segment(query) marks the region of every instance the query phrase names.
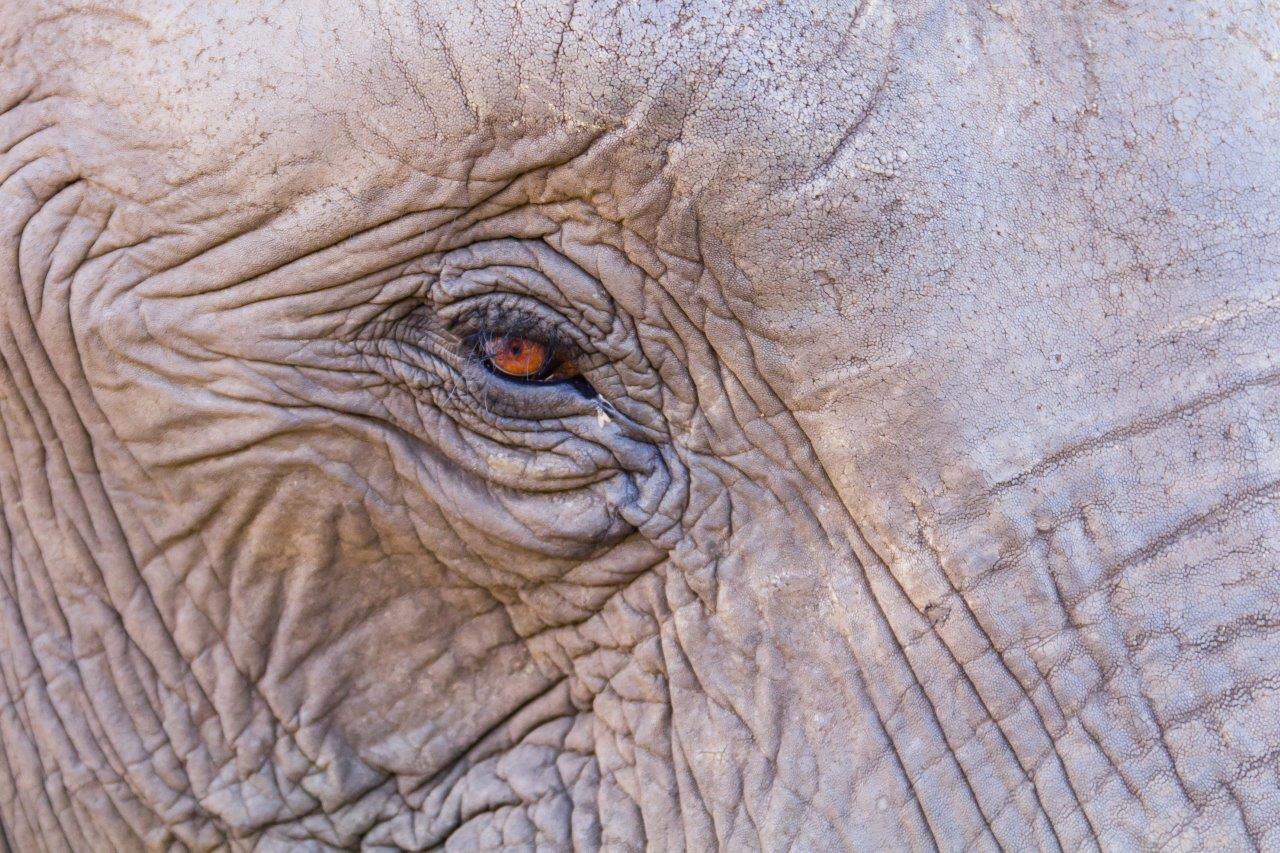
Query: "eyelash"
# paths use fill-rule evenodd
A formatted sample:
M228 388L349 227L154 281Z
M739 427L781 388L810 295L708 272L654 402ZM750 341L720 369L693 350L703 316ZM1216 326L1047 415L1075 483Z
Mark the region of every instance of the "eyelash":
M490 306L459 318L454 328L470 326L475 330L462 335L462 354L468 364L479 368L503 381L529 385L570 386L588 398L596 398L598 394L585 378L580 375L559 379L522 379L505 373L494 366L489 345L503 338L523 338L542 344L550 355L553 368L556 361L576 362L581 356L580 347L543 318L504 307Z

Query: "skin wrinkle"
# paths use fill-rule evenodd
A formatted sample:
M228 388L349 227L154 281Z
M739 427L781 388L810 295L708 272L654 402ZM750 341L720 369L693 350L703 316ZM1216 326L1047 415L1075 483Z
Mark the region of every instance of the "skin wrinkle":
M44 712L49 715L49 719L56 720L60 719L57 711L47 710ZM100 776L101 783L110 786L110 776ZM36 666L43 670L44 670L44 665L37 661ZM50 680L52 681L52 674L45 674L50 676Z
M1267 373L1185 402L1155 416L1136 423L1127 424L1076 445L1069 446L1058 451L1024 471L1007 480L995 484L991 490L993 494L1024 485L1029 481L1043 476L1065 462L1070 462L1099 448L1161 428L1170 421L1194 414L1222 402L1227 401L1245 391L1257 387L1271 387L1280 382L1280 373Z
M1168 749L1166 744L1166 753L1170 767L1174 767L1174 753ZM1161 745L1164 740L1163 735L1164 733L1162 729L1157 726L1156 729L1160 737ZM1154 710L1149 707L1147 713L1151 719L1154 719ZM1190 794L1183 787L1183 792L1189 801L1192 799ZM1181 782L1175 774L1175 780L1181 787ZM1146 698L1146 694L1142 692L1144 699ZM1150 706L1150 702L1148 698L1147 701L1148 706ZM1104 578L1109 575L1109 573L1105 573Z
M16 583L19 576L17 570L22 565L20 554L16 549L15 542L14 558L11 565L13 577L5 576L5 582L10 594L9 603L13 604L16 600ZM70 843L66 837L66 827L61 826L58 822L50 817L46 818L46 811L41 807L41 819L40 824L43 831L50 834L57 833L61 835L70 847ZM0 482L0 497L7 493L12 494L13 490L12 486L7 477ZM9 431L6 425L0 423L0 432L11 449L13 443L9 437ZM16 798L19 811L26 813L28 805L24 799ZM6 680L10 680L8 671L12 663L12 658L6 656L5 660L6 664L5 669ZM11 699L5 706L11 708L19 708L22 703L16 699ZM42 768L47 771L41 775L47 780L55 778L50 768ZM16 502L10 498L3 503L12 506ZM34 829L37 824L28 820L27 826ZM7 537L9 526L6 518L4 526ZM30 728L29 715L24 724L26 728ZM6 744L4 753L8 754L9 745ZM43 758L37 755L36 760L42 762ZM18 620L22 620L21 612L18 612ZM57 797L57 793L50 792L50 796ZM5 394L5 399L10 399L12 395ZM28 671L33 670L35 666L29 665ZM44 803L42 799L39 804L43 807ZM46 790L48 790L48 782L46 782Z
M1071 779L1056 742L1049 728L1049 724L1036 702L1027 702L1033 710L1037 721L1051 749L1073 802L1070 807L1074 811L1080 811L1086 821L1089 821L1088 813L1083 807L1082 800ZM985 645L985 650L994 653L1003 674L1010 680L1017 681L1017 677L1007 664L1003 654L995 645L995 641L969 606L961 591L952 586L948 588L953 600L960 606L964 608L963 615L979 632ZM936 566L945 579L946 575L942 568L942 561L930 547L930 551L934 556ZM987 704L982 697L975 684L969 682L985 708ZM1100 837L1097 829L1090 821L1089 828L1091 833L1095 838ZM967 665L957 661L968 679ZM1017 756L1017 750L1009 743L1010 747ZM1058 707L1058 716L1063 715ZM1019 754L1019 762L1024 761ZM1030 774L1030 769L1023 766Z
M235 742L235 738L234 737L229 739L231 742Z
M73 534L75 537L74 541L68 543L71 547L76 548L81 551L83 556L87 558L88 550L83 540L77 535ZM140 801L142 798L142 792L135 788L133 791ZM30 353L42 353L38 346L30 349ZM119 759L118 755L113 755L109 760L113 761L117 764L119 764ZM93 526L93 522L85 519L81 519L80 523L83 524L87 523ZM65 388L61 388L64 398L70 395ZM63 478L56 475L50 479L57 481ZM43 366L50 370L52 366L46 362L45 362ZM23 227L23 232L25 235L26 224ZM103 781L106 782L106 777L103 777ZM101 733L98 736L101 741ZM28 224L31 220L27 220ZM102 576L100 572L98 576ZM99 729L103 728L100 725Z
M912 690L919 688L921 694L929 704L933 726L942 731L953 753L956 752L955 745L950 743L950 738L941 725L938 715L937 709L933 704L927 693L911 659L910 655L905 655L907 647L903 642L901 636L890 627L893 632L893 638L899 649L903 651L907 665L910 670L913 681L907 689ZM877 601L876 605L879 618L887 625L890 625L888 615L882 605ZM970 794L976 808L985 812L983 804L979 801L977 793L971 789ZM766 388L772 397L771 401L781 409L781 401L766 383ZM851 514L846 517L852 530L857 536L857 522ZM886 714L882 712L882 718L890 719L898 716L898 707ZM815 483L816 487L825 490L831 487L830 481ZM802 471L814 469L812 465L797 464L797 469ZM788 505L787 501L782 496L777 496L781 505ZM986 826L990 825L991 817L986 815ZM716 268L713 263L711 269L715 275ZM961 779L968 781L962 772ZM821 472L821 466L817 466L817 470ZM935 834L935 844L939 843ZM902 593L900 585L897 592ZM875 600L875 594L873 590L873 600ZM977 839L970 839L971 843Z
M1074 794L1075 787L1068 774L1067 782L1072 788L1073 794L1076 798L1079 807L1083 812L1091 827L1096 837L1101 837L1094 826L1091 818L1089 818L1088 809L1084 807L1084 801L1079 798L1078 794ZM1137 789L1122 775L1122 778L1129 793L1135 800L1139 798ZM1055 699L1055 709L1060 717L1066 718L1070 718L1075 715L1070 715L1065 712L1061 705L1057 704ZM1089 732L1092 744L1102 752L1102 747L1096 736ZM1054 697L1052 686L1050 685L1049 697ZM1045 730L1052 740L1052 733L1048 732L1047 723ZM1119 771L1119 765L1112 764ZM1078 630L1081 626L1071 626ZM1051 676L1051 673L1046 674ZM1043 714L1040 718L1043 719Z

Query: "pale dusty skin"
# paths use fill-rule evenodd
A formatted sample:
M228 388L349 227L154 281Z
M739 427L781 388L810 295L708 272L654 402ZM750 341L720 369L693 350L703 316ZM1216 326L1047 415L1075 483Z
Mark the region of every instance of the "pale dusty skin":
M1260 2L625 2L0 2L0 824L13 850L334 849L1280 849L1280 16ZM517 384L491 374L464 345L467 327L530 315L573 343L589 386Z

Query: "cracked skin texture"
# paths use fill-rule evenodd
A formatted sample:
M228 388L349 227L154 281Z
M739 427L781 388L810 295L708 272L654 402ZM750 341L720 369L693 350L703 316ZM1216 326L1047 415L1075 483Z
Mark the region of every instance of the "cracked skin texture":
M1275 15L1249 2L1111 3L541 3L491 4L0 1L0 820L10 849L1058 849L1280 847L1280 397L1278 30ZM466 360L454 326L499 304L537 311L576 341L597 399L561 387L505 384Z

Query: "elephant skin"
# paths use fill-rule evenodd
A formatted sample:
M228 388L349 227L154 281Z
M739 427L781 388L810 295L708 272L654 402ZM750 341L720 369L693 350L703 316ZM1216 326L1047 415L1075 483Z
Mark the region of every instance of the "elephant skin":
M11 850L254 849L1280 849L1280 20L1267 4L1229 0L968 3L936 0L461 3L0 0L0 823ZM516 336L543 345L581 375L559 383L501 376L488 346Z

